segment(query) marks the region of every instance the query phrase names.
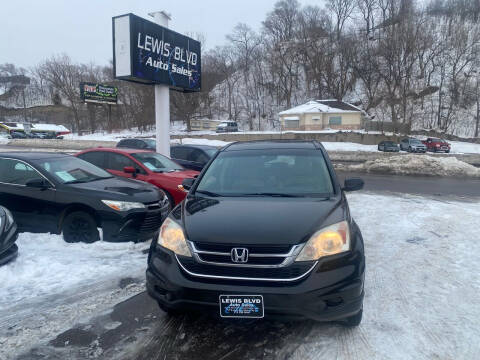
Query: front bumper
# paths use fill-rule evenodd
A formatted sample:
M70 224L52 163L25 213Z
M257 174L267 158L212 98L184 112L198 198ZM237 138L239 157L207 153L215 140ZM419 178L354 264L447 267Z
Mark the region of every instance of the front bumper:
M154 238L159 231L161 225L167 216L169 209L169 205L162 208L150 210L135 211L122 217L120 216L115 217L109 216L104 216L102 222L103 238L105 241L120 242L129 242L127 241L139 242L146 241Z
M359 249L324 260L318 262L312 271L298 281L284 282L220 279L204 279L188 275L182 268L174 254L170 251L162 248L156 248L153 241L149 257L147 273L147 289L149 294L166 308L196 311L208 311L219 316L219 295L262 295L264 300L265 317L308 318L320 321L330 321L339 320L357 314L362 308L364 293L364 274L365 262L363 254L363 243Z
M427 151L427 149L425 148L412 148L412 151L415 152L422 153L426 153Z

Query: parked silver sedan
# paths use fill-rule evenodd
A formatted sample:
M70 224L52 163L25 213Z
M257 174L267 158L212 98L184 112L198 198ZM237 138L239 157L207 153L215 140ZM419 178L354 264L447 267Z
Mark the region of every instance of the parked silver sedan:
M404 151L417 153L418 152L422 153L426 153L427 149L426 145L424 144L419 140L415 138L405 138L401 140L400 145L400 150Z

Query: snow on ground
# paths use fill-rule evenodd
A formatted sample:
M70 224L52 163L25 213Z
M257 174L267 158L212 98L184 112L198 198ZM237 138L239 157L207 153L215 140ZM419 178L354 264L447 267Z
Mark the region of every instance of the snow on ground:
M67 244L61 236L48 234L33 234L25 233L20 235L17 241L19 248L19 255L17 260L0 268L0 282L2 286L0 292L0 309L17 302L42 296L58 293L102 279L117 278L121 275L127 276L131 270L145 267L145 255L141 252L149 247L149 243L113 243L100 241L93 244Z
M456 141L448 141L451 145L451 153L459 153L457 154L464 153L469 153L480 154L480 144L464 142Z
M367 161L365 163L352 165L340 165L342 170L357 171L364 171L374 173L384 173L402 175L442 176L472 177L476 178L480 178L480 168L477 168L454 157L436 157L427 155L421 156L411 154L407 155L383 158Z
M9 347L21 350L27 349L46 337L68 328L80 320L84 320L92 315L109 308L118 302L143 290L144 272L146 268L146 255L144 251L149 248L149 243L119 243L97 242L93 244L67 244L60 235L22 233L17 241L19 252L17 259L0 268L0 359L5 359ZM119 281L123 278L131 278L132 287L119 287Z
M358 330L345 332L338 340L338 345L343 344L346 348L338 346L336 350L343 351L342 358L359 352L358 358L370 358L369 354L378 359L471 359L478 357L480 330L480 307L476 301L480 288L480 277L473 274L478 274L478 256L480 252L480 243L472 239L473 224L477 223L480 215L480 202L474 200L470 203L416 196L393 196L353 193L348 198L352 213L362 231L365 240L367 265L364 321ZM319 329L319 334L328 335L328 329Z

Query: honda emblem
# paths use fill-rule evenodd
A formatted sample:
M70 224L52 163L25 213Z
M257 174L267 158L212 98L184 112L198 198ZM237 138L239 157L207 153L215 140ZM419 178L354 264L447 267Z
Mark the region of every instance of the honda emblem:
M232 248L231 253L231 258L232 262L237 263L247 263L248 261L248 249L246 248Z

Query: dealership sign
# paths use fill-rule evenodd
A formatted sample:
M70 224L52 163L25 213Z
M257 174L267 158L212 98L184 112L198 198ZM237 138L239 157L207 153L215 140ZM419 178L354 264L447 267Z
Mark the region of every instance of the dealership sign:
M113 40L114 74L115 78L149 84L163 84L182 91L199 91L201 87L201 65L200 42L152 22L132 14L113 17Z
M80 83L80 93L81 97L85 102L89 102L111 104L117 104L118 91L117 87L100 84L92 83Z

